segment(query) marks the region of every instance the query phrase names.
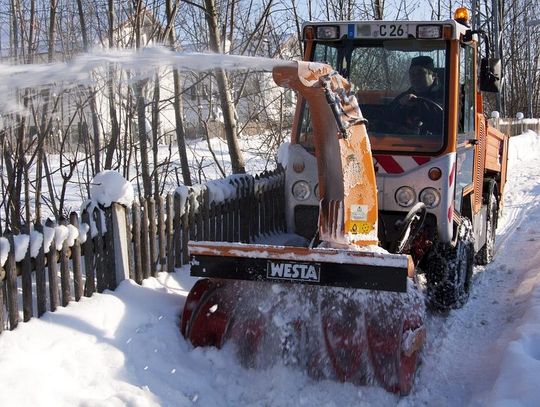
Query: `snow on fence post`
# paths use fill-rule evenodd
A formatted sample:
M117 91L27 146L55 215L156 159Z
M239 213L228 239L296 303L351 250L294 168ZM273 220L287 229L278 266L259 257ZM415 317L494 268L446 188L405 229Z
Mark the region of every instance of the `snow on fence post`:
M102 215L96 206L94 214L98 231L96 238L96 258L98 290L100 293L106 288L113 290L124 280L130 276L129 246L132 241L127 219L127 208L132 206L134 198L133 186L117 171L106 170L97 174L91 182L90 194L93 202L104 209L106 231L103 228L101 219Z

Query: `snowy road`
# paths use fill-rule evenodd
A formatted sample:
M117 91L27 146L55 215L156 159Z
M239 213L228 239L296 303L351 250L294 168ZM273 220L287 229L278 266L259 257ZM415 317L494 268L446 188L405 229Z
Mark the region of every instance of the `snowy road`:
M521 136L523 140L512 140L510 164L503 215L499 222L497 233L496 255L493 263L485 267L475 266L474 282L470 300L461 310L453 311L447 317L432 315L429 319L427 331L431 333L424 354L424 363L420 372L415 393L406 399L410 405L494 405L501 396L509 397L506 387L511 388L515 383L504 384L499 381L494 389L497 379L503 375L505 350L509 343L518 337L519 327L529 320L523 321L525 313L534 303L531 298L540 281L540 163L540 152L538 146L538 136ZM523 393L517 395L517 400L528 401ZM534 387L523 389L524 393L537 391ZM540 376L534 379L540 386Z
M148 279L142 288L131 282L124 282L115 293L99 294L24 324L12 332L0 334L0 406L192 406L464 406L521 405L540 405L540 240L540 137L530 133L513 139L504 213L497 232L497 251L495 261L487 267L476 267L472 294L467 306L446 316L430 315L427 322L428 340L423 356L423 361L411 395L401 399L378 388L362 387L325 381L316 382L301 374L278 365L268 371L249 371L239 367L230 353L213 349L192 349L178 333L178 315L191 282L185 268L172 275L162 274L156 279Z

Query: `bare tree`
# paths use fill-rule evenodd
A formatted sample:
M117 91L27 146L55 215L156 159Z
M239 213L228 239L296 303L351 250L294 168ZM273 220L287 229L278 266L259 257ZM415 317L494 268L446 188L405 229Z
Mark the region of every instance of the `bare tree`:
M183 181L185 185L191 185L191 177L186 149L185 132L183 118L183 105L180 79L180 75L177 69L173 68L173 85L174 99L173 104L175 120L175 131L178 150L179 154ZM166 4L167 24L166 32L170 46L174 51L176 48L176 33L174 27L174 22L176 18L178 6L178 0L173 4L172 0L167 0Z
M215 74L219 92L221 107L223 114L226 135L232 167L233 173L245 173L245 168L244 160L239 145L237 135L237 125L234 110L234 106L231 95L231 89L228 77L222 68L215 69ZM214 0L205 0L205 15L208 27L208 31L210 46L211 50L218 53L222 51L220 47L221 40L218 28L218 22L217 11L215 5Z
M101 140L99 120L97 111L96 100L96 93L94 87L89 87L89 105L91 112L91 117L93 136L94 158L94 163L93 170L94 174L98 173L101 169L100 154L100 148ZM83 50L88 53L89 47L89 42L85 16L82 0L77 0L77 4L80 26L83 43Z
M111 123L111 134L107 148L104 167L106 169L111 169L115 150L117 149L117 145L120 134L120 129L118 121L115 99L114 84L114 68L109 65L108 74L108 94L109 112ZM108 42L109 48L113 48L114 44L114 0L108 0L108 20L109 24L108 35Z

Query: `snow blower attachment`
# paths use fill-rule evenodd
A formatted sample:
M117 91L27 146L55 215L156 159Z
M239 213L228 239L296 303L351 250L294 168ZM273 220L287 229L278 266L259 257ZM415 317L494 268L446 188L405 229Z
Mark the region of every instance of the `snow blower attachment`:
M419 354L425 339L423 298L412 281L414 266L409 255L389 253L377 246L377 192L373 162L364 119L348 82L325 64L296 62L289 65L275 68L273 74L278 85L295 89L310 106L318 171L320 205L318 237L307 247L293 247L217 242L190 242L191 276L205 277L196 283L187 297L181 320L181 333L195 346L215 346L219 348L231 343L244 366L263 368L277 361L302 368L315 378L325 378L362 384L378 384L390 391L406 395L411 390Z

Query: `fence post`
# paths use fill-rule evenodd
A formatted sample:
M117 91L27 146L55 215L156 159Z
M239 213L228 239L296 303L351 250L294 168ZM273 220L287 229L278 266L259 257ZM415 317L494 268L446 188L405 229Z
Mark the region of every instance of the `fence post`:
M116 282L114 289L124 280L129 279L129 257L128 246L131 242L128 233L126 218L126 209L123 205L116 203L112 203L111 207L112 217L112 240L113 248L109 252L110 254L114 254L114 263Z
M91 214L89 214L87 210L84 210L82 214L82 221L88 225L89 229L87 233L86 240L83 246L84 253L85 273L85 280L84 295L89 298L96 290L95 278L95 274L94 241L92 235L91 223L90 218Z
M132 224L132 208L127 208L126 206L125 211L125 216L127 239L127 244L129 264L129 278L135 281L135 264L134 241L134 236Z
M158 247L158 257L159 271L161 272L165 271L166 263L166 247L165 214L165 207L163 198L159 195L156 199L157 213L157 225Z
M31 243L30 240L30 228L26 226L20 231L23 233L28 235L29 240L27 249L24 257L21 263L22 269L22 285L23 307L23 318L24 322L29 321L33 316L33 308L32 285L32 268L30 252Z
M77 236L71 249L71 255L73 267L73 277L74 289L75 301L79 301L83 294L82 278L81 261L81 246L79 241L79 237ZM71 211L70 216L70 224L78 230L79 230L79 221L77 213Z
M181 265L187 264L189 262L188 245L189 238L191 237L191 229L193 222L191 215L191 207L189 199L185 199L184 206L181 210L182 216L181 214L180 221L181 227L182 245L181 258L182 260Z
M15 259L15 248L13 236L10 232L7 237L9 242L10 247L5 267L6 271L7 297L7 304L9 320L9 327L11 331L16 328L19 322L18 303L17 296L18 292L17 285L17 275Z
M174 225L173 229L174 239L174 263L175 267L181 267L182 263L182 257L183 243L182 220L181 214L185 216L181 207L181 199L179 194L174 193L173 203L174 207Z
M93 218L97 228L97 234L94 242L96 270L97 290L101 294L107 287L107 282L105 278L105 270L106 264L104 248L104 242L102 222L102 214L100 210L96 207L93 212Z
M170 194L168 194L166 200L166 225L165 229L166 241L166 256L167 272L174 272L174 259L175 249L173 236L174 230L174 209L173 196Z
M58 278L58 274L57 253L54 241L54 237L47 249L47 262L49 285L50 311L54 312L59 304ZM54 229L56 224L50 220L46 220L46 227Z
M141 239L141 211L139 202L135 201L133 204L132 213L133 235L133 242L134 260L135 270L134 272L135 276L135 280L138 284L142 284L143 276L142 248Z
M0 266L0 333L2 333L4 326L4 299L5 279L6 274L4 268Z
M149 235L149 242L150 264L150 272L151 276L155 277L157 273L158 251L156 241L157 236L156 213L156 203L153 197L147 197L148 209L148 217L149 227L148 231Z
M142 271L142 275L143 279L150 277L151 267L150 242L149 235L148 202L145 198L142 204L141 229L141 251Z
M70 274L68 252L68 248L69 250L67 239L63 241L61 250L60 251L60 272L61 276L60 283L61 281L62 307L66 307L71 300L70 279ZM60 220L61 225L67 228L68 223L66 219L62 217Z

